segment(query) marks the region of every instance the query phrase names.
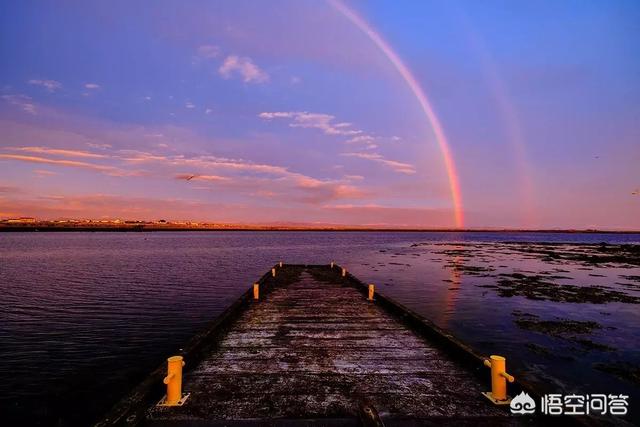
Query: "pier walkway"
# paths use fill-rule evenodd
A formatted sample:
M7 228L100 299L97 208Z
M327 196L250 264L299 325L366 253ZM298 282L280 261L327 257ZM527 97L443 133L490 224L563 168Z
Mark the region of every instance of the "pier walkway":
M377 412L385 425L416 424L438 425L447 420L456 420L455 425L509 425L514 421L506 409L493 406L481 393L489 387L488 380L482 383L473 372L404 322L379 304L367 300L364 287L358 288L349 277L342 277L339 267L285 266L273 277L262 278L259 301L247 300L246 306L217 338L217 343L204 353L197 364L191 366L187 355L182 391L190 394L183 406L168 407L150 406L146 411L144 425L174 426L243 425L260 420L279 420L280 424L297 425L304 421L308 425L358 425L367 413Z

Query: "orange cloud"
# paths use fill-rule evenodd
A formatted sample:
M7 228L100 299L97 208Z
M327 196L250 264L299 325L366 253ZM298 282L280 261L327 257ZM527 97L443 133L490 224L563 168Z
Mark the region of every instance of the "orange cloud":
M77 157L88 158L104 158L108 156L80 150L59 149L44 147L26 146L28 147L7 147L8 150L23 151L37 153L56 155L63 156Z
M81 168L98 171L101 172L116 176L128 175L125 172L112 166L102 165L84 162L69 160L63 160L51 159L42 157L8 154L0 154L0 159L13 160L36 163Z

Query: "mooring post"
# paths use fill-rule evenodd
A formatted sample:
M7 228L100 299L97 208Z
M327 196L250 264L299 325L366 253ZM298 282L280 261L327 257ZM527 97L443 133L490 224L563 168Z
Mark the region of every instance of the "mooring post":
M369 301L373 301L374 299L375 288L374 284L369 284L368 287L368 299Z
M342 277L346 277L347 270L344 268L342 268Z
M496 355L491 355L489 359L484 359L484 365L491 368L491 392L482 393L487 397L495 404L508 404L510 400L507 395L507 381L514 383L515 378L506 372L506 360L504 357Z
M164 406L177 406L182 405L188 396L188 395L183 398L181 389L182 383L182 369L185 364L182 356L172 356L167 359L167 375L163 381L167 386L167 392L166 399L160 404Z
M272 277L276 277L276 269L274 268L271 269Z
M259 300L259 283L254 283L253 286L253 294L254 300Z

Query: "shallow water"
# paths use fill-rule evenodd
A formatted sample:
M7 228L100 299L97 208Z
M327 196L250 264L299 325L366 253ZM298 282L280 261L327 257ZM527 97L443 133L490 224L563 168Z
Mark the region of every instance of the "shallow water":
M554 392L629 394L632 413L640 406L640 386L629 379L640 367L640 305L629 302L640 297L640 267L622 261L593 263L545 256L530 249L526 242L566 242L574 244L551 247L560 254L597 249L580 243L640 243L640 235L619 234L312 232L221 232L91 233L5 233L0 236L0 358L0 376L0 412L24 425L87 425L205 325L276 262L320 264L335 260L363 280L378 284L378 289L447 329L481 353L505 354L513 374L541 383ZM596 303L568 302L553 292L532 299L530 283L514 281L513 272L530 279L533 275L566 289L600 286L607 292L619 292ZM542 322L577 321L585 330L552 330L536 327ZM627 302L616 301L616 296L624 295Z

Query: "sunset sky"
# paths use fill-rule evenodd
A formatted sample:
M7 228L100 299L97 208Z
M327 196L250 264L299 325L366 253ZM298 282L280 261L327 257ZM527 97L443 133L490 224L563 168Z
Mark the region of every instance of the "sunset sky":
M200 1L108 2L54 1L3 2L0 11L0 218L26 215L41 218L98 218L200 220L239 223L291 223L430 227L600 228L640 230L640 1L436 1L414 2L356 1L233 1L225 2Z

